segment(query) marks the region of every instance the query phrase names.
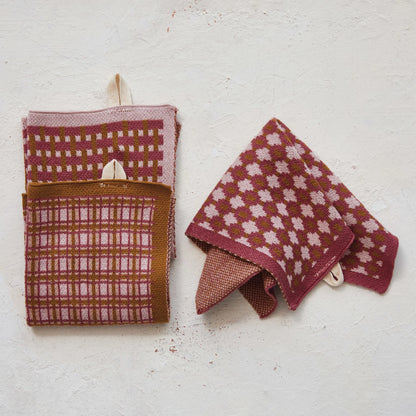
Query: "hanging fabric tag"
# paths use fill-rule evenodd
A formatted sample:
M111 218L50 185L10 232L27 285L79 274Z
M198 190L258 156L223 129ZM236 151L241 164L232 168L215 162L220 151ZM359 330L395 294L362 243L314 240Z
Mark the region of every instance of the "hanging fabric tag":
M110 81L107 87L107 98L109 107L114 107L124 105L131 105L133 104L130 90L125 80L117 73Z
M344 278L343 273L341 267L339 263L337 263L327 275L323 280L329 285L333 287L341 286L344 281Z
M113 159L104 166L102 173L101 179L126 179L126 174L122 166L117 160Z

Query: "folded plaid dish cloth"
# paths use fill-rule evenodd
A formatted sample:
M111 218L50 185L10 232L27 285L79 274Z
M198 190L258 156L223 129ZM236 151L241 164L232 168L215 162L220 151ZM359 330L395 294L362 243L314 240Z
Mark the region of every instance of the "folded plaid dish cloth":
M170 259L174 253L174 206L175 156L179 126L176 120L176 109L171 106L132 106L128 105L90 112L65 113L30 112L23 120L23 136L26 179L26 192L23 196L23 209L25 221L26 287L27 321L29 325L87 325L163 322L169 321L169 303L168 284ZM103 167L114 158L121 164L128 179L101 180Z
M275 309L277 302L273 289L278 284L290 309L295 310L309 291L339 262L342 269L345 281L366 287L383 294L391 280L399 240L384 228L365 208L316 155L282 123L276 119L271 119L228 170L207 199L187 229L186 234L208 254L196 294L197 313L203 313L238 288L260 316L265 317Z

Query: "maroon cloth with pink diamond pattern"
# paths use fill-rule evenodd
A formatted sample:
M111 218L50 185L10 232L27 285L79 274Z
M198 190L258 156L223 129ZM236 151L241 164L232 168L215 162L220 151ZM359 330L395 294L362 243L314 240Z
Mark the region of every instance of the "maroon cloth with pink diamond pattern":
M198 313L205 312L238 287L262 318L271 313L278 304L272 287L278 285L291 310L295 310L307 293L339 262L343 271L345 281L366 287L382 293L387 289L392 276L399 240L384 228L316 155L282 123L276 119L271 119L228 170L207 199L186 231L186 235L195 241L208 255L200 281L196 298Z

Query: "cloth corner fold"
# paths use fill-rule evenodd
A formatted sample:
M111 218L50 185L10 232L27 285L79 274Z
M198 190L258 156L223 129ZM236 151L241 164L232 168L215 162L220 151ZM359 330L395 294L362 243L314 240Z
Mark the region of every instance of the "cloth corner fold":
M207 255L196 296L197 311L201 313L209 309L238 288L261 317L269 315L275 308L277 303L273 288L279 287L290 309L295 310L310 291L339 261L347 282L354 283L382 293L386 290L391 280L398 243L398 239L384 228L318 157L281 122L275 118L269 121L230 167L208 197L185 232Z

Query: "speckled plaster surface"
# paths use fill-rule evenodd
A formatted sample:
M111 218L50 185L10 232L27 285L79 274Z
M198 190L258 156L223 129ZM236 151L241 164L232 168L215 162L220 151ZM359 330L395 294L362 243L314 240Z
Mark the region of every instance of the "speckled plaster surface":
M415 134L416 2L408 0L328 1L70 1L0 1L0 171L2 179L0 209L0 415L331 415L414 415L416 411L416 242L416 145ZM107 80L119 71L130 84L136 104L176 104L183 127L178 150L177 203L177 256L171 275L172 322L167 325L102 328L28 328L25 323L23 275L23 226L19 194L25 189L19 119L29 109L66 111L103 108ZM396 270L390 289L384 296L348 284L334 290L321 282L295 313L288 310L281 297L278 311L261 322L240 295L236 293L202 317L195 314L194 296L205 256L183 236L184 229L224 171L268 119L276 115L317 152L367 206L401 240Z

